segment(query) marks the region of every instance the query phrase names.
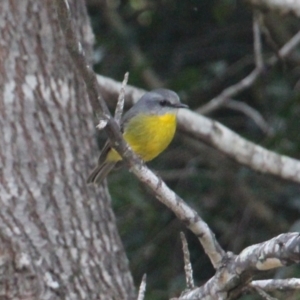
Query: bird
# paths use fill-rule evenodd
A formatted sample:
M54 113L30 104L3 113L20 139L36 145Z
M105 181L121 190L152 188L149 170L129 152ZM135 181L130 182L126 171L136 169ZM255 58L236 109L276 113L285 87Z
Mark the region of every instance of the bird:
M171 90L160 88L146 93L140 98L136 104L132 106L122 118L120 127L123 137L137 155L146 162L150 161L156 157L168 147L174 136L176 129L176 120L178 108L189 108L186 104L181 103L178 94ZM112 148L108 140L104 146L100 154L97 165L87 179L87 183L92 183L99 185L109 173L122 158L115 149Z

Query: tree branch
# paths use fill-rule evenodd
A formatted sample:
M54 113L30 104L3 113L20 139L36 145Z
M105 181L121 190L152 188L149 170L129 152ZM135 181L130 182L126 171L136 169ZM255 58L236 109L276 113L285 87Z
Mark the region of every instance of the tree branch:
M264 133L268 135L272 135L273 134L273 130L264 119L260 113L256 110L247 104L247 103L239 101L233 99L229 99L224 105L224 106L233 110L239 111L253 120L253 121Z
M270 300L279 300L276 298L272 297L265 292L264 290L259 287L254 287L254 290L263 298L261 299Z
M67 0L56 0L58 14L61 28L65 38L67 48L77 70L80 74L86 85L90 103L93 109L99 117L107 122L105 129L113 148L115 148L122 157L124 161L138 178L142 182L151 190L155 197L172 210L175 215L197 236L214 267L217 268L221 262L225 252L218 243L214 235L205 222L200 217L195 210L191 208L159 178L153 172L147 168L143 162L130 148L124 140L120 131L117 123L111 115L101 95L101 89L97 81L97 77L88 64L79 41L78 41L73 28L72 19Z
M299 257L300 237L299 233L289 233L285 234L282 234L268 241L248 247L242 251L240 255L235 255L227 252L227 257L223 260L223 265L209 281L204 285L193 290L183 292L177 300L200 299L219 300L231 298L234 298L240 294L244 288L254 275L261 271L297 263L300 261ZM298 285L299 283L291 281L293 283L292 287ZM259 286L255 280L253 284ZM270 281L267 285L271 286Z
M268 292L279 290L277 291L282 291L300 289L300 279L298 278L290 278L288 279L277 279L263 280L259 280L253 281L248 285L251 287L259 287L266 291L270 291Z
M190 255L186 238L183 232L181 232L180 235L182 243L184 259L184 267L186 279L186 283L187 289L192 289L195 287L194 284L193 273L192 266L190 260Z
M219 123L189 111L185 111L183 112L179 112L180 127L189 134L208 143L218 150L232 158L236 161L253 169L263 173L267 173L278 176L283 179L290 180L296 182L300 182L300 161L286 156L277 154L251 142L245 139Z
M146 274L144 274L141 281L138 294L137 300L144 300L145 296L146 288L146 280L147 278Z
M263 64L262 49L261 35L260 24L261 14L259 11L255 10L253 13L253 32L254 48L254 52L255 62L256 68L260 70L261 69L263 68Z
M119 94L117 105L116 105L114 118L119 126L120 124L123 113L124 106L125 100L125 88L127 84L129 75L128 71L126 74L125 72L124 80L123 80L121 88Z
M250 246L245 249L236 257L235 262L235 268L242 272L246 270L252 270L263 271L284 266L291 264L298 263L300 260L299 250L300 242L300 234L296 232L297 233L292 233L282 234L266 242Z
M221 106L229 99L233 97L239 93L253 85L253 84L262 74L265 68L256 67L250 74L237 83L225 89L224 89L222 93L200 108L197 111L202 114L206 114L216 109ZM279 57L282 59L286 57L300 42L300 31L292 37L279 51ZM271 67L275 65L279 60L278 55L274 55L266 62L267 66Z

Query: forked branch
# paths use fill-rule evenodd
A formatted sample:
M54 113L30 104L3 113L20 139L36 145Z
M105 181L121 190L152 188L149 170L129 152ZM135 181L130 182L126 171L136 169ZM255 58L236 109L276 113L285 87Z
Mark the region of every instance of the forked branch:
M117 123L111 115L101 94L101 88L98 83L96 76L86 59L82 47L75 34L73 26L71 14L67 0L56 0L57 7L57 11L59 15L60 25L66 42L66 46L77 70L81 76L87 88L88 98L93 109L98 117L106 122L105 130L110 140L112 146L116 149L130 169L138 178L142 182L149 188L156 197L160 201L173 211L176 216L197 236L215 268L219 266L225 253L216 240L214 235L205 222L200 217L195 210L190 207L175 193L157 176L150 170L145 165L141 160L130 148L123 138Z

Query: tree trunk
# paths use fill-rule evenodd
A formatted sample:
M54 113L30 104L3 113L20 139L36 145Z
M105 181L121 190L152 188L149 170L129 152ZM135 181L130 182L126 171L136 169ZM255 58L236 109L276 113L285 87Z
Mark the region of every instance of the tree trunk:
M109 195L106 188L96 189L86 185L87 174L96 155L91 149L96 149L93 137L94 132L91 108L88 103L84 84L75 71L66 49L57 20L55 2L50 0L1 0L0 5L0 166L0 299L133 299L134 289L127 261L116 227L115 218L111 209ZM87 53L91 54L93 37L83 0L69 0L78 34Z

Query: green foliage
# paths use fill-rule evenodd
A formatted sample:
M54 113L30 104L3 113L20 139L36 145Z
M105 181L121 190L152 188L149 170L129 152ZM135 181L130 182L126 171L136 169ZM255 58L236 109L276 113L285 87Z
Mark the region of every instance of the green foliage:
M225 88L241 80L254 68L253 57L252 10L240 1L230 0L151 0L125 0L115 2L115 10L122 22L122 29L127 32L126 38L105 18L105 6L88 6L96 38L95 52L100 54L95 65L95 71L120 81L126 71L130 71L129 83L148 89L153 88L143 72L150 68L161 82L178 92L192 108L196 109L217 95ZM300 209L299 186L267 175L262 175L239 165L202 143L179 134L166 152L149 164L156 171L166 180L167 184L195 208L210 226L225 249L238 253L247 246L266 240L291 228L298 221ZM127 170L119 169L107 179L120 231L137 285L139 285L143 273L147 273L147 299L165 299L177 295L185 286L179 230L186 230L164 206L157 202ZM249 89L238 95L235 100L246 103L262 115L274 132L268 136L252 119L240 112L223 108L213 112L210 116L251 140L277 152L299 158L300 149L299 120L300 109L299 80L299 53L272 69L267 68L261 78ZM264 16L266 26L278 49L298 30L300 21L291 16L285 17L268 13ZM198 241L192 234L187 233L196 283L201 285L214 274L213 270ZM275 52L267 39L263 37L263 52L266 59ZM143 62L139 64L134 63L132 45L138 48L143 57ZM299 269L290 269L289 277L299 276ZM259 299L250 293L242 299ZM263 275L270 278L274 275L268 273ZM287 299L298 299L293 294Z

